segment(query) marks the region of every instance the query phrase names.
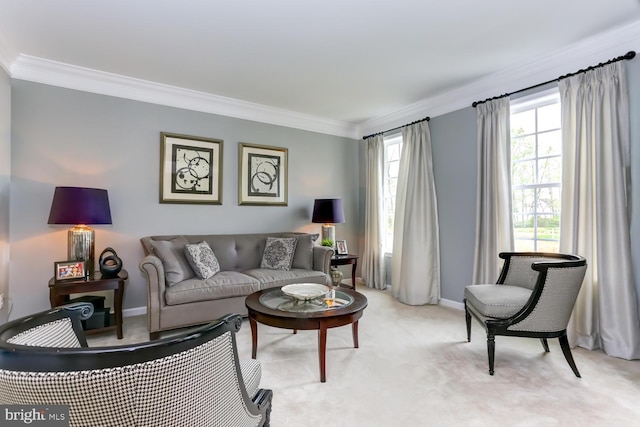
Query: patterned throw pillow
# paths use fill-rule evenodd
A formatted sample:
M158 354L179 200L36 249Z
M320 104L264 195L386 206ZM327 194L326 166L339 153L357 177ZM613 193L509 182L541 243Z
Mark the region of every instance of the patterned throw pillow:
M193 270L200 279L207 279L212 277L220 271L220 265L213 251L207 242L203 241L196 244L189 244L185 245L185 255Z
M261 268L280 270L290 270L292 265L297 239L295 238L282 238L266 237L266 244L261 263Z

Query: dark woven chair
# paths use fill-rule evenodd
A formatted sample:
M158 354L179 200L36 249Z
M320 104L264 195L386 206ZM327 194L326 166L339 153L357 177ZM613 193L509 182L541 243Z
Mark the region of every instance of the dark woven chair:
M268 426L271 407L272 391L259 388L261 365L252 359L239 362L234 335L241 327L241 316L229 315L202 327L160 340L131 345L89 348L82 332L81 321L89 317L93 309L92 304L76 303L15 320L0 327L0 404L70 405L70 426L194 426L247 427Z
M499 335L537 338L540 339L545 352L549 352L547 339L558 338L565 358L576 376L581 377L570 350L566 332L566 328L585 274L587 263L583 257L575 255L542 253L505 252L498 255L505 261L497 284L485 285L470 285L465 288L464 299L468 342L471 338L471 318L475 317L486 330L490 376L494 374L495 336Z

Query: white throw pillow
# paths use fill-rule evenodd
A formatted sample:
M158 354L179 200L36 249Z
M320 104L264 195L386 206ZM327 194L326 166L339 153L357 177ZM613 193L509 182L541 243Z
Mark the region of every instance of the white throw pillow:
M283 270L290 270L292 265L297 239L298 238L281 238L267 237L260 268Z
M207 242L203 241L196 244L189 244L185 245L185 256L187 259L193 270L200 279L207 279L212 277L220 271L220 265L213 251Z

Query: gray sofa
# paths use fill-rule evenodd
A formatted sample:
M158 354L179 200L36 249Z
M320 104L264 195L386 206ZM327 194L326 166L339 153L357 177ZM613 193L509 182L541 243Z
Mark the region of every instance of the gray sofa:
M168 235L142 237L141 242L146 256L140 263L140 268L147 280L148 288L147 313L150 339L157 339L163 331L206 323L230 313L235 313L247 316L247 311L244 302L247 295L263 289L294 283L330 283L329 270L333 249L316 245L317 234L283 232L277 233L213 235ZM297 241L291 267L288 271L260 268L267 237L294 237ZM210 245L220 266L220 271L209 279L198 279L184 255L184 246L205 241Z

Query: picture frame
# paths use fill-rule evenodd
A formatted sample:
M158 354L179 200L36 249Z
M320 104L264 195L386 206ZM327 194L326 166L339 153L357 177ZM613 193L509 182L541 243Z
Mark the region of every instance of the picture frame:
M284 148L243 143L239 143L238 162L238 205L288 206L288 149Z
M223 153L223 140L203 137L161 132L160 179L160 188L159 203L188 204L209 204L222 205Z
M86 265L84 261L72 260L68 260L66 261L60 261L54 262L54 278L55 282L60 283L58 282L75 281L84 280L86 277Z
M346 240L336 240L336 253L339 255L347 255L348 253L347 245Z

